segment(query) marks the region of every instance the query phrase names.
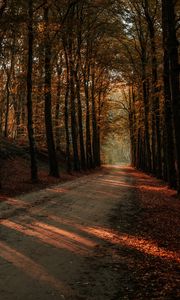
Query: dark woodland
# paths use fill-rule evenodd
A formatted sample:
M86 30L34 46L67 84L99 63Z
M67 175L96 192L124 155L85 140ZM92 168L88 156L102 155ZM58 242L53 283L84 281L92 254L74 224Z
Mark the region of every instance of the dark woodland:
M80 217L75 217L76 227L73 222L73 216L63 210L67 203L62 205L62 216L69 216L68 224L59 216L59 221L79 231L85 231L85 227L80 228L81 224L86 224L86 234L93 235L93 244L96 237L116 246L110 254L105 253L108 248L95 252L97 270L101 260L106 264L103 257L115 255L118 243L149 255L159 257L177 262L177 234L180 187L180 0L59 0L0 0L0 212L0 226L10 228L12 223L10 209L7 213L1 205L8 204L12 196L15 206L15 216L22 215L32 217L31 208L48 204L38 193L35 202L26 202L26 194L43 189L57 185L56 196L46 195L50 202L57 197L63 183L62 192L67 189L72 206L77 202L75 214L81 205L85 223L79 223ZM0 298L4 300L43 299L95 299L105 300L138 299L179 299L176 282L176 265L167 266L147 260L144 267L140 268L140 261L134 255L137 266L137 274L133 273L136 279L133 284L123 281L121 288L112 281L109 285L112 289L110 293L103 272L97 280L97 293L90 283L92 278L88 277L87 291L83 293L83 287L78 295L65 291L48 296L42 293L39 297L40 290L32 292L32 298L22 293L13 296L3 292L0 284ZM101 196L108 197L101 208L89 208L90 214L86 212L89 202L78 204L81 198L91 195L98 202L97 185L103 175L104 179L104 191L102 185ZM24 259L16 254L18 263L11 257L12 251L0 241L0 254L9 262L18 266L24 261L24 269L31 265L29 258ZM34 235L32 224L28 234L57 247L62 241L54 242L55 237L43 237L43 230L50 230L48 226L53 225L48 223ZM159 280L146 290L148 283L144 274L150 274L149 265L157 269L158 278L164 277L162 287ZM42 280L59 290L59 284L36 268L35 276L41 273ZM111 230L115 232L113 238L109 238L110 232L101 220L101 214L108 215ZM122 207L115 203L116 191L112 191L113 184L119 189L120 201L128 201ZM70 233L63 233L63 227L51 232L62 234L64 238L70 238ZM150 241L150 246L137 246L140 238ZM79 197L74 201L76 188L72 185L77 181ZM128 235L127 239L119 237L118 228ZM132 278L125 269L121 278ZM17 226L17 231L25 233L22 224ZM24 204L16 203L24 193ZM44 213L42 208L42 214L52 216L57 211ZM100 226L104 228L104 236L99 234ZM91 276L92 262L87 262ZM133 254L129 252L123 256L127 259ZM93 219L97 212L98 223ZM106 205L112 196L112 204ZM55 253L55 257L59 260L59 254ZM160 250L155 251L156 243ZM110 279L111 270L107 271ZM92 182L91 189L87 183ZM114 218L112 211L116 211ZM112 290L116 292L113 297Z

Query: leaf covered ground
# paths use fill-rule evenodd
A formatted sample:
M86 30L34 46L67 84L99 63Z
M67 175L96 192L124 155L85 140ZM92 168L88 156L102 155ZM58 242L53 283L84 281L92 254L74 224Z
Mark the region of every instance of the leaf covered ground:
M175 192L171 190L161 181L137 171L130 167L120 166L106 166L102 170L79 177L74 176L74 180L54 184L39 191L13 196L10 188L10 195L1 195L0 209L0 297L4 300L35 300L57 300L61 299L76 300L119 300L123 299L142 300L146 299L167 300L179 299L179 230L178 232L180 204ZM17 171L16 181L21 180Z

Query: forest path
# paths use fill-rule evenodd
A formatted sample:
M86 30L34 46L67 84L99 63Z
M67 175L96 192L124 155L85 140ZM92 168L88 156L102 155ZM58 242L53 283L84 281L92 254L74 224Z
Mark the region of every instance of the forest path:
M8 198L3 201L13 208L6 215L6 211L0 221L0 300L40 300L81 299L94 300L147 299L178 299L177 283L177 271L179 259L177 255L176 240L177 231L175 230L179 207L178 200L172 198L171 192L159 181L134 170L130 167L116 166L107 166L100 172L36 192L13 198ZM164 224L170 233L163 232ZM170 218L169 224L165 217ZM160 211L158 217L156 211ZM163 206L163 217L161 214Z

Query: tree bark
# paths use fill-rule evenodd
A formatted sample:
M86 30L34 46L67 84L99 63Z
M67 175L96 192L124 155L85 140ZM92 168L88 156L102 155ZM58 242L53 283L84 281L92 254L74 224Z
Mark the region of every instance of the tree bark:
M166 106L167 114L170 108L169 104L169 100L170 100L172 112L172 116L174 136L175 156L175 163L177 178L177 190L180 194L180 129L179 131L180 125L180 91L179 72L178 49L178 43L176 35L175 16L175 6L174 1L163 0L162 3L162 15L163 35L164 57L164 75L165 99L167 107ZM167 65L169 73L168 76L169 78L170 86L166 86L167 82L167 74L165 69ZM172 160L169 169L169 173L172 166L173 169ZM169 145L167 149L168 153L168 157L170 155L169 150ZM171 142L168 140L168 144ZM170 183L172 180L170 178ZM166 89L169 88L169 90Z
M60 105L61 91L61 79L62 67L57 65L57 74L58 78L57 87L56 101L55 114L55 129L56 145L56 150L60 150L60 144L61 140L60 133L60 109L61 103Z
M78 107L78 123L79 133L80 151L81 163L81 167L84 171L86 168L86 162L85 153L84 144L83 127L82 109L81 99L80 90L80 81L78 75L79 68L78 65L74 74L75 76L76 87L76 91Z
M34 135L33 120L32 113L33 115L32 102L32 77L33 57L33 9L32 0L29 0L28 3L28 52L28 56L27 77L27 105L28 123L27 128L28 126L28 132L29 142L31 161L31 180L33 181L37 181L38 177L37 168L37 162L36 157L35 142Z
M98 150L99 152L98 137L97 120L96 104L95 101L95 72L94 65L93 63L91 70L91 78L92 84L91 88L92 106L92 140L93 158L94 164L95 166L99 166L99 155Z
M143 169L148 172L151 172L152 168L151 159L150 138L149 131L149 126L148 122L149 114L149 102L147 88L147 81L145 67L145 59L143 55L142 64L142 89L143 93L144 111L144 125L145 133L144 154L145 157ZM141 150L142 152L143 154L143 150Z
M157 62L156 49L155 36L155 32L154 21L150 13L150 10L148 0L145 0L144 7L145 14L149 32L150 38L151 59L152 79L152 150L153 148L152 155L152 170L155 175L159 178L163 177L162 176L162 149L161 140L160 119L160 109L159 105L158 86L158 81Z
M74 76L74 70L73 51L73 35L72 37L73 32L72 31L74 15L74 8L72 8L70 13L69 15L69 19L68 38L68 51L69 61L70 87L70 97L71 105L70 109L71 119L71 132L72 136L73 152L73 159L74 169L75 171L79 171L80 169L80 163L78 149L78 145L77 138L78 134L77 127L76 110L75 99L75 95Z
M86 110L86 156L87 166L88 168L92 168L93 167L92 148L91 141L90 122L90 112L89 93L89 84L90 68L89 55L89 51L88 46L89 48L89 44L87 41L86 58L85 64L83 72L84 90L85 94Z
M47 3L44 9L45 34L45 88L45 118L46 136L48 152L49 162L49 175L53 176L54 177L59 177L59 175L58 164L56 155L54 139L53 132L52 120L52 116L51 109L52 111L51 96L51 46L50 41L48 23L49 25L49 9Z
M77 58L76 69L74 73L75 77L76 89L77 102L78 108L78 122L79 136L80 152L81 168L84 170L86 170L86 159L84 142L83 125L83 114L82 110L81 93L81 80L80 78L81 74L80 70L81 62L81 55L82 35L82 7L77 4L76 8L77 22Z
M66 67L66 84L65 101L64 119L65 126L66 138L66 161L67 171L70 172L71 170L70 150L70 144L69 127L69 64L67 52L65 40L63 40L63 44L65 57Z

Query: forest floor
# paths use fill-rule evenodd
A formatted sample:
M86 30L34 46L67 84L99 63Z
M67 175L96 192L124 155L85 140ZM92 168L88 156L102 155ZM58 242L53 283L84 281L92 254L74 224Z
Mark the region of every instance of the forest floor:
M82 176L67 182L55 184L37 191L14 196L5 194L1 195L0 204L0 300L58 300L62 299L77 300L86 300L157 299L161 300L180 299L180 294L178 288L178 271L180 259L178 255L180 205L180 201L176 198L175 191L170 190L160 181L126 166L107 166L95 173Z
M58 159L60 167L60 178L55 178L48 175L49 171L48 164L48 156L47 152L42 149L38 149L38 155L37 159L38 167L38 175L39 179L37 183L33 184L30 179L30 157L27 144L16 143L8 139L0 139L0 181L2 187L0 191L1 195L12 196L23 194L33 191L37 191L50 185L54 184L58 184L64 182L73 180L86 174L92 173L95 171L85 172L73 172L69 175L66 171L66 167L65 156L62 152L58 153Z

